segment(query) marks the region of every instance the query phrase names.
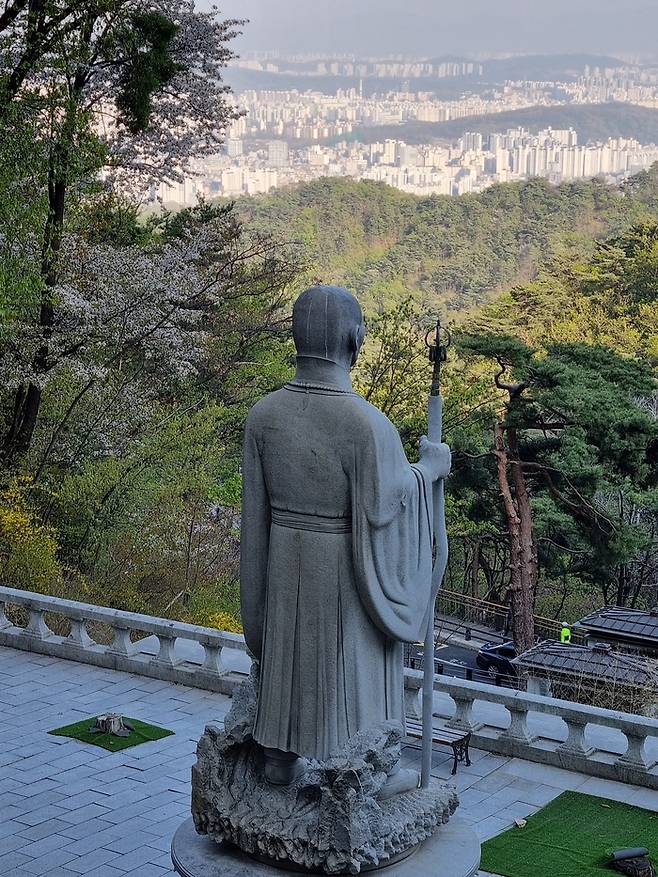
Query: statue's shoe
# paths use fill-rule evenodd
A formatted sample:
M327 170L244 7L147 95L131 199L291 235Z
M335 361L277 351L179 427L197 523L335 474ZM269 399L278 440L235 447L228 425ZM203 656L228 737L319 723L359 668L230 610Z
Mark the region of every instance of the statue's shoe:
M417 770L411 769L405 769L401 768L389 776L379 792L377 797L381 800L385 800L399 794L405 793L417 789L420 784L420 776Z
M307 764L306 759L293 755L295 754L282 752L278 750L266 748L264 751L264 774L268 782L274 785L290 785L304 773Z

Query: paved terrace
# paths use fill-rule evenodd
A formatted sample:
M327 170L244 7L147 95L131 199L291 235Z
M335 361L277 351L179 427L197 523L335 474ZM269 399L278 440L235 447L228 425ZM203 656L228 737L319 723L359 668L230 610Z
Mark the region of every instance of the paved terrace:
M231 704L225 695L0 646L0 767L1 814L0 819L0 873L5 877L28 877L41 874L51 877L138 877L162 877L173 872L168 854L171 836L189 812L190 774L196 743L207 722L221 722ZM658 792L472 749L472 767L460 765L456 781L461 800L460 814L472 823L482 840L509 828L514 819L531 814L567 789L623 800L658 811ZM48 736L46 731L106 711L116 711L172 729L176 735L115 754L66 738ZM449 780L452 760L448 749L435 752L433 775ZM418 762L418 750L406 748L403 756L408 763Z

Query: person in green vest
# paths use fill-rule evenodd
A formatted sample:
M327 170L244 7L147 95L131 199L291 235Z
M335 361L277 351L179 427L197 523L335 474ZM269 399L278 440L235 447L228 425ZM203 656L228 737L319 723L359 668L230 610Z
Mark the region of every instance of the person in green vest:
M564 644L571 644L571 629L567 622L563 621L561 623L560 642Z

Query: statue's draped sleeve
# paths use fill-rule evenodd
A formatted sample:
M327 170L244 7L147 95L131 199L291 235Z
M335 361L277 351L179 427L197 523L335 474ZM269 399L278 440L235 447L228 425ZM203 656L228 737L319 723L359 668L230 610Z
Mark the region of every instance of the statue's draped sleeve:
M247 419L243 449L242 474L242 503L240 557L241 614L246 644L255 657L260 658L264 626L271 514L269 498L264 478L261 459L253 425L253 417Z
M432 561L432 481L422 468L409 464L396 429L384 416L378 413L367 418L360 442L354 444L350 476L352 507L353 553L356 582L360 597L372 621L388 636L399 641L412 642L424 639L429 613Z

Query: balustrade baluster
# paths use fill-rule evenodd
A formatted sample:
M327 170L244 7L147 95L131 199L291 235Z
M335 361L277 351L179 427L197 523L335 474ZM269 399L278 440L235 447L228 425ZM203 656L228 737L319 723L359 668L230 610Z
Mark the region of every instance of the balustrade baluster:
M12 626L12 623L6 614L6 603L3 599L0 603L0 629Z
M39 608L30 606L28 607L29 617L28 624L25 630L25 634L40 640L46 639L52 635L52 632L44 620L44 610Z
M83 648L85 648L93 644L93 641L87 633L85 625L85 619L70 618L71 630L68 639L74 644ZM116 638L116 629L114 632Z
M639 730L632 729L627 725L623 725L621 729L626 737L627 741L627 750L618 760L618 764L647 772L651 765L646 756L645 748L646 738L646 734Z
M204 658L203 669L208 672L212 673L221 674L225 672L221 659L222 651L222 646L216 643L203 642L204 652Z
M174 650L175 642L177 637L175 635L157 634L160 646L156 659L159 663L169 666L173 666L175 662L174 659Z
M412 688L405 686L404 691L404 699L405 715L415 719L422 719L422 693L420 688Z
M509 728L502 733L500 739L520 744L531 744L532 738L528 731L527 722L528 707L515 702L513 703L506 703L505 705L511 717L511 722Z
M568 755L587 757L593 752L593 748L586 743L585 737L585 733L587 722L584 718L567 717L561 716L567 725L568 737L558 748L559 752Z
M110 649L113 653L126 656L130 655L133 651L130 636L130 629L126 627L122 627L117 623L113 623L112 625L114 637Z
M457 694L454 691L449 693L454 702L456 708L454 716L446 723L448 727L453 728L467 732L471 732L475 730L476 726L472 719L472 711L474 703L474 697L471 693Z

